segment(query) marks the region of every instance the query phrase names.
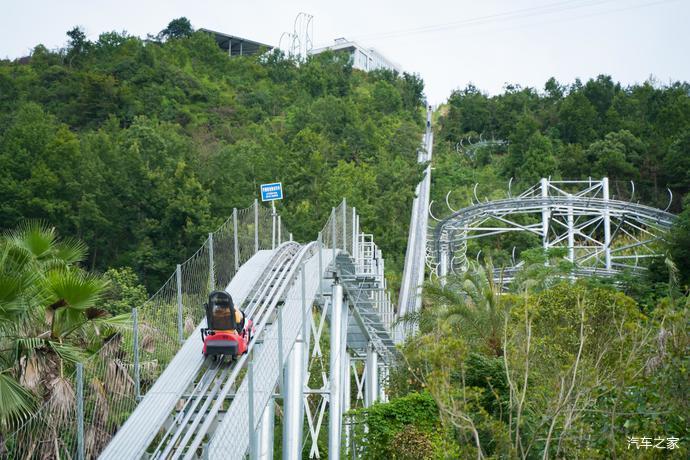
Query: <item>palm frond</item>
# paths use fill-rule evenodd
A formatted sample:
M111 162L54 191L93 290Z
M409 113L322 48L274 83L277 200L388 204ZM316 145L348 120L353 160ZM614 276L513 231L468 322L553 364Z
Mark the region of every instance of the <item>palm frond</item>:
M54 227L51 227L46 223L40 220L24 220L16 229L6 233L6 238L15 245L26 250L37 260L44 258L49 256L53 248L57 237Z
M56 269L49 272L46 276L46 287L54 303L63 299L66 308L83 310L95 306L100 299L104 290L108 286L108 281L97 275L87 273L79 269Z
M43 338L35 337L22 337L14 340L15 346L19 355L24 351L31 351L42 347L47 344L47 340Z
M86 356L82 351L82 350L72 345L55 341L49 341L48 344L51 349L63 360L67 362L74 363L81 362L85 360Z
M32 305L37 305L42 298L42 291L38 287L39 273L29 266L30 258L28 251L13 246L5 242L0 245L0 329L8 322L19 321L31 309Z
M6 373L0 373L0 430L5 431L18 426L24 420L30 416L35 407L33 395L19 384L16 380Z
M88 252L88 248L86 244L79 240L72 238L64 238L55 245L55 249L54 256L60 260L67 264L72 264L84 260Z
M107 337L119 332L119 333L131 330L132 326L132 321L130 312L115 316L100 316L89 320L84 326L88 340L91 342L98 340L103 340L103 337Z

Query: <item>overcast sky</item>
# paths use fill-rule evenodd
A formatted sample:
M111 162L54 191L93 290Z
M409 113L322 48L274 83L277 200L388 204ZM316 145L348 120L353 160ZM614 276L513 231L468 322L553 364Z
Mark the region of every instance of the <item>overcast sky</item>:
M97 39L101 32L117 30L144 37L148 33L157 33L173 18L187 16L195 28L209 28L276 46L283 31L291 32L296 15L302 11L314 15L314 47L330 44L337 37L355 39L366 47L373 47L407 71L420 74L426 84L426 93L433 104L443 102L453 89L465 87L469 82L491 94L500 93L507 82L540 88L552 76L568 84L578 77L584 80L605 72L625 84L645 81L652 74L661 84L673 80L690 80L690 0L405 0L367 1L215 0L120 0L111 2L76 0L0 0L0 58L14 58L25 55L39 42L52 49L63 46L66 40L65 32L76 25L82 26L90 39Z

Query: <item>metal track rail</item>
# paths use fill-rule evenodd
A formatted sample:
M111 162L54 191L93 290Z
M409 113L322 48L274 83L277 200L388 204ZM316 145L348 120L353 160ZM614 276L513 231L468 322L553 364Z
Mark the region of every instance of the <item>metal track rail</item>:
M273 299L266 314L268 320L273 310L283 317L282 326L269 328L263 345L251 358L252 365L238 387L236 395L227 413L227 417L217 428L215 433L210 439L206 455L211 459L242 459L250 445L249 440L255 432L261 415L274 392L274 389L280 378L280 369L284 366L297 335L305 325L308 305L311 305L317 294L317 290L324 273L319 268L319 258L313 256L318 250L320 243L314 242L303 247L293 260L285 281L280 288L279 296ZM323 270L332 262L330 251L323 251ZM294 283L299 270L305 270L304 288L298 283ZM190 449L184 458L190 460L194 458L195 451ZM285 299L285 303L277 309L277 298ZM203 438L199 437L191 447L196 449ZM267 323L262 323L259 327L264 328Z
M408 240L399 299L398 316L402 316L419 311L421 307L421 286L424 280L427 242L428 211L430 199L431 171L431 166L427 165L423 178L416 188L416 196L413 201ZM430 110L427 114L427 129L424 136L423 143L424 149L420 151L418 158L419 163L431 162L433 146L433 132L431 128L431 114ZM415 331L409 330L403 325L399 325L396 330L395 341L399 343L408 335Z
M206 369L182 409L178 412L170 426L160 441L156 449L151 456L152 459L164 458L175 443L197 408L200 403L209 392L210 387L215 380L220 368L220 362L217 362L215 366ZM170 435L175 427L178 427L174 434Z
M222 384L212 398L207 398L205 404L190 423L182 439L163 458L177 459L183 455L187 458L193 458L201 442L208 433L239 374L248 361L248 357L256 342L260 340L273 307L277 304L283 291L283 287L295 262L295 253L299 245L295 243L287 243L278 249L277 253L248 303L249 307L246 311L248 317L259 323L255 333L255 337L249 345L248 353L239 357L228 370L231 375L223 380ZM210 400L214 401L212 406Z

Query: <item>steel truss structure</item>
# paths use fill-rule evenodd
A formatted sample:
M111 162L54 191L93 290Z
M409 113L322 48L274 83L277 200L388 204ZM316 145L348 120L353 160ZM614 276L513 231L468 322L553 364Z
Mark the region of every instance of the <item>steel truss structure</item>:
M315 313L311 318L310 325L312 340L304 388L303 401L308 427L309 458L322 458L318 443L326 412L329 414L329 445L328 458L338 458L337 446L344 446L346 452L351 449L350 425L342 416L351 408L371 406L375 401L387 401L386 393L388 369L396 358L396 349L388 331L392 323L394 314L384 275L384 259L368 234L360 234L359 241L360 255L355 259L343 253L336 258L337 273L330 279L326 279L322 294L317 299ZM325 363L322 344L326 322L330 325L329 364ZM355 400L351 401L352 389L355 389ZM338 424L332 423L339 418Z
M516 197L501 200L481 202L455 212L451 207L452 214L436 223L430 230L427 248L427 263L434 273L442 279L449 274L463 272L468 268L467 245L468 240L515 232L527 232L539 237L544 249L561 247L567 250L566 258L576 265L575 275L611 275L627 270L644 270L644 260L660 256L656 243L669 231L675 216L665 211L636 203L610 199L608 179L580 181L558 181L542 178L539 182ZM513 269L504 280L509 281L514 273Z

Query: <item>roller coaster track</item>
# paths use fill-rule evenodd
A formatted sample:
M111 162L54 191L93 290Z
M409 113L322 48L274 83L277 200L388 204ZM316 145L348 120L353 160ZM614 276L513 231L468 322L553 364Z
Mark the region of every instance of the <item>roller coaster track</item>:
M327 430L329 458L336 458L350 447L350 428L342 417L349 408L385 400L388 369L398 357L390 331L394 313L384 274L384 260L371 235L361 232L357 212L343 201L331 214L317 240L309 243L284 242L280 215L257 204L237 211L188 258L147 302L132 311L132 322L108 340L102 348L77 368L72 381L75 390L75 410L69 413L55 412L49 400L34 416L8 438L1 455L11 458L194 459L273 458L273 433L276 424L275 409L282 400L282 458L299 460L307 449L311 458L320 458L323 445L322 431ZM203 359L201 330L206 324L203 305L210 291L224 288L256 326L246 354L233 359ZM321 348L328 339L328 354Z
M398 312L400 316L419 311L421 307L421 291L425 273L425 264L427 239L428 215L431 181L431 166L429 163L425 169L423 178L416 188L416 195L413 201L404 268L399 297ZM431 109L427 113L427 128L423 140L423 144L418 156L418 162L425 164L431 162L433 147L433 133L431 125ZM396 327L395 336L396 342L401 343L407 335L414 332L414 325L401 324Z
M397 353L388 331L393 309L386 296L382 256L369 236L359 233L357 213L343 203L332 215L325 230L330 232L325 239L301 245L291 241L282 244L273 251L259 251L239 268L226 289L254 323L255 331L247 353L230 362L206 360L201 356L200 328L205 327L205 319L198 324L169 364L101 454L101 459L142 458L162 459L233 458L271 458L272 440L266 438L266 431L272 431L272 420L265 418L272 410L274 398L284 398L285 431L297 433L297 440L284 438L284 458L301 458L303 415L301 392L305 391L309 343L315 333L313 357L319 354L317 344L321 329L316 327L312 314L312 305L319 304L331 323L331 360L326 397L331 415L329 422L329 445L335 451L342 442L342 415L349 405L349 390L347 398L342 388L349 388L350 375L349 356L376 356L367 372L369 404L381 397L378 384ZM318 437L318 428L312 435L314 445Z
M442 279L450 273L458 273L467 269L467 241L512 232L531 233L540 239L544 248L563 247L567 252L567 259L576 264L575 276L612 275L625 270L639 270L644 268L641 262L645 259L661 256L654 243L664 239L676 216L665 211L637 203L610 199L608 193L608 178L597 181L552 181L546 178L517 197L500 200L481 202L454 212L437 223L431 230L428 247L428 262L433 271ZM518 268L513 267L503 271L504 281L512 279Z

